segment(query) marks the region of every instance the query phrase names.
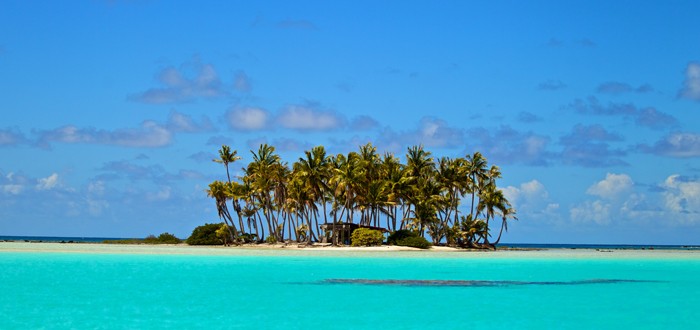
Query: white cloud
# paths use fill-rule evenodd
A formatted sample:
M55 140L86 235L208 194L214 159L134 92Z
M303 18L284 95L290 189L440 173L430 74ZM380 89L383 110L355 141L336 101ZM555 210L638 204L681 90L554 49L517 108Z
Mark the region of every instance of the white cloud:
M308 106L291 105L282 111L277 118L278 123L283 127L298 130L330 130L339 128L344 125L344 119L333 112L318 110Z
M700 63L696 62L692 62L687 65L686 71L686 75L683 87L678 94L679 97L693 100L700 101Z
M655 154L681 158L696 157L700 157L700 134L690 133L673 133L656 142L653 146L643 145L639 145L637 148L641 151Z
M548 199L549 195L543 184L536 180L531 180L531 181L523 183L518 187L510 186L502 189L504 194L509 201L515 205L526 204L534 202L541 201Z
M99 144L114 145L130 147L159 147L167 145L172 141L172 133L165 127L153 121L145 121L137 128L118 129L113 131L90 128L81 128L71 125L64 126L53 130L39 132L39 145L48 147L51 142Z
M544 185L537 180L533 180L523 183L518 186L508 186L502 189L505 196L516 210L518 218L526 221L530 221L534 220L547 223L554 224L559 223L562 218L560 211L560 206L558 203L551 201L549 193Z
M689 223L700 222L700 181L695 181L684 178L679 175L672 175L667 178L662 186L666 190L663 194L666 209L674 213L674 221L681 223Z
M266 110L259 108L249 107L247 108L237 108L229 110L226 115L227 121L230 127L237 130L259 130L267 128L270 115Z
M606 225L610 223L610 214L611 204L599 200L594 201L587 201L580 205L570 208L570 216L573 222L578 223L595 223L601 225Z
M17 195L23 190L23 186L18 184L6 184L1 186L3 192L8 194Z
M598 196L606 199L610 199L618 197L622 194L631 190L634 184L631 178L625 174L619 174L607 173L606 178L592 185L586 192L588 194Z
M193 101L198 98L214 98L227 95L213 65L201 63L199 59L195 58L194 60L185 63L180 70L173 67L169 67L164 69L158 74L157 79L164 86L159 88L151 88L137 95L131 97L131 99L146 103L160 104L165 103L176 103ZM193 74L187 74L187 71L193 71Z
M59 178L57 173L54 173L49 176L45 178L42 178L38 179L38 183L35 187L39 190L50 190L58 185L58 178Z
M183 132L192 133L213 131L214 129L213 125L209 119L205 116L202 116L200 123L196 123L191 117L185 114L176 111L172 111L169 116L168 121L166 126L170 131L175 132Z

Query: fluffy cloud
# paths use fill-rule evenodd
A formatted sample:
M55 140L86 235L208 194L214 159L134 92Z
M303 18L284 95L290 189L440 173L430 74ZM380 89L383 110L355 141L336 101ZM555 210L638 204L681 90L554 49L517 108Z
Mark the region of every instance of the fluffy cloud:
M685 80L683 84L683 88L677 93L679 97L693 100L700 101L700 63L696 62L692 62L687 65L685 76Z
M619 116L631 120L638 125L654 129L663 129L673 127L678 125L678 121L673 116L659 111L654 108L649 107L645 108L639 108L632 104L618 103L610 103L606 106L601 104L596 97L590 97L585 100L578 99L571 103L568 107L578 113L588 115L611 116Z
M671 133L655 143L653 146L643 145L637 146L637 150L648 153L681 158L700 157L700 135L693 133Z
M670 175L665 181L661 187L665 190L663 194L666 208L675 214L674 222L683 223L695 223L700 222L700 181L688 179L679 175Z
M57 186L58 182L58 173L54 173L49 176L45 178L42 178L38 179L38 182L36 186L36 189L41 190L50 190Z
M223 84L219 78L213 66L209 64L204 64L195 58L194 60L186 63L179 69L172 67L168 67L162 70L157 76L158 82L164 86L150 89L129 98L140 102L156 104L189 102L199 98L214 98L227 95Z
M649 93L655 90L653 88L650 84L644 84L637 87L634 87L626 83L618 82L610 81L612 82L606 82L598 86L597 91L599 93L607 94L611 94L636 93Z
M601 225L606 225L610 223L611 204L598 200L594 201L587 201L580 205L574 207L570 209L570 216L572 221L576 223L595 223Z
M0 173L0 192L10 195L18 195L22 192L29 181L27 178L22 175L15 174L14 172L10 172L6 174Z
M555 222L560 219L559 210L559 204L550 201L549 194L544 185L537 180L531 180L531 181L523 183L518 186L508 186L502 189L504 194L514 207L516 209L518 218L532 220L536 220L550 222Z
M200 123L195 122L191 117L185 114L175 111L171 111L166 126L171 132L179 133L180 132L192 133L205 132L209 132L214 130L214 127L210 120L206 116L202 116Z
M631 178L625 174L619 174L607 173L606 178L592 185L586 192L588 194L598 196L607 199L612 199L618 197L632 189L634 184Z
M543 184L536 180L531 180L531 181L523 183L519 187L509 186L502 189L505 195L510 202L516 204L540 200L546 200L549 196Z
M249 107L247 108L235 108L228 111L226 115L227 122L232 129L246 131L259 130L267 128L270 115L265 109Z
M324 131L336 129L345 126L345 120L339 115L331 111L319 110L315 105L291 105L282 110L277 117L276 121L281 126L285 128L303 131Z
M172 139L172 134L166 127L152 121L144 121L139 128L134 128L118 129L113 131L90 128L81 128L71 125L64 126L53 130L39 132L38 145L48 148L51 142L72 143L102 144L132 147L161 147L169 144Z

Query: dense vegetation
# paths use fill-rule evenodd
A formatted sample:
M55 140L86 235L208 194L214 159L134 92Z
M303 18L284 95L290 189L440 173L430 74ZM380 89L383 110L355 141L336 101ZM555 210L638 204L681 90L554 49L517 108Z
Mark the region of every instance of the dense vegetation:
M150 235L143 239L132 239L110 240L106 240L102 243L111 244L179 244L183 241L178 238L172 234L166 232L161 234L157 237L153 235Z
M381 245L384 239L383 235L381 231L367 228L358 228L352 232L351 239L351 246L376 246Z
M509 219L516 219L515 211L495 183L501 176L500 168L493 165L489 167L486 159L478 152L464 157L435 159L421 145L407 148L405 164L392 154L379 155L372 143L361 146L358 151L345 154L327 155L323 146L314 147L290 166L277 155L274 147L263 143L256 152L251 150L252 160L243 170L243 177L231 178L230 170L231 165L242 158L226 144L219 151L220 158L213 160L223 164L226 170L226 181L213 181L206 193L215 200L219 217L224 221L229 241L235 245L251 238L261 242L275 242L292 241L310 243L320 241L324 234L320 228L321 224L355 223L364 226L383 227L392 232L406 230L414 232L421 238L429 237L433 244L446 243L453 246L490 247L498 243ZM500 228L495 242L489 241L493 222L499 222ZM460 206L464 199L469 203L463 212ZM333 230L332 243L337 244L336 232Z
M193 231L189 238L187 238L186 243L189 245L220 245L229 243L232 240L230 235L222 235L222 228L228 230L227 226L221 223L217 223L215 224L206 224L196 227Z

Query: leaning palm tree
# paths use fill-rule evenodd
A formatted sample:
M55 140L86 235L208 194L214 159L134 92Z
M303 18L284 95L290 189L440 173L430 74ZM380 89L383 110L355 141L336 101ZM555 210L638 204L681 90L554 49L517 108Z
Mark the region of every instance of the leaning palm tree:
M504 195L502 190L496 188L495 183L489 184L480 191L479 198L478 213L484 213L486 222L487 231L490 230L489 221L494 218L496 214L505 214L510 205ZM492 247L491 243L488 242L488 235L484 237L484 247Z
M234 224L228 209L226 201L228 197L226 183L219 181L214 181L209 185L209 189L207 190L208 196L214 198L216 202L217 210L219 217L224 220L224 222L229 231L230 237L232 242L236 243L237 231Z
M501 228L499 232L499 234L495 242L492 243L495 248L495 245L499 244L503 231L508 231L508 221L507 223L508 218L510 218L514 220L518 220L519 219L515 216L516 212L516 211L506 199L505 204L506 202L507 206L502 212L502 221Z
M232 183L230 175L229 166L236 161L241 159L241 157L237 155L237 150L232 151L230 147L226 145L222 145L221 149L219 151L219 159L213 159L214 162L220 163L225 166L228 183L230 184ZM242 209L238 200L237 195L234 191L231 191L232 196L232 204L236 213L238 218L241 231L243 231Z

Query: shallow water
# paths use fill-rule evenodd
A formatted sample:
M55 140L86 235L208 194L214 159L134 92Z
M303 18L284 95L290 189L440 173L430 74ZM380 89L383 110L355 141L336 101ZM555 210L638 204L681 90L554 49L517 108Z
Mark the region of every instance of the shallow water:
M330 251L290 250L196 249L175 247L155 249L158 254L146 254L147 247L124 247L36 248L32 251L0 245L0 300L1 328L336 328L359 329L396 328L401 329L504 328L698 328L696 312L700 306L700 254L692 252L651 252L597 253L593 251L537 251L486 253L351 253ZM505 285L439 285L461 281L509 284ZM425 280L438 285L421 285Z

